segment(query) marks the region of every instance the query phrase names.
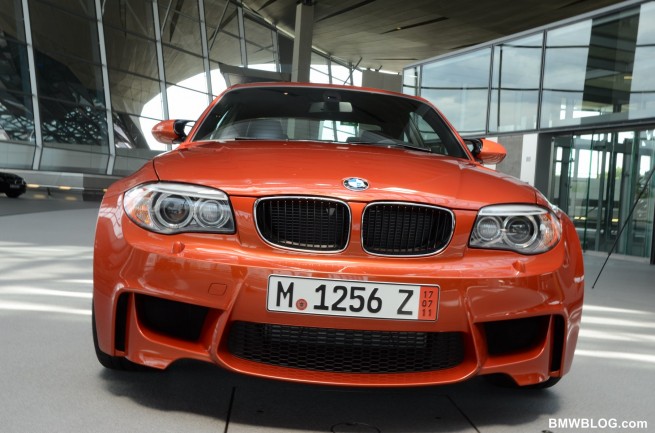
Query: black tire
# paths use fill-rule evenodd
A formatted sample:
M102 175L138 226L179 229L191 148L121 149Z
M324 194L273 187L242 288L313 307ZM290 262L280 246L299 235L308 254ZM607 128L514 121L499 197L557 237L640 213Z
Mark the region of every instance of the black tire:
M13 191L15 192L6 192L5 194L10 198L18 198L21 194L22 196L22 192L17 192Z
M486 375L484 376L487 381L497 386L506 388L523 389L546 389L552 387L560 381L561 377L551 377L545 381L540 383L530 385L520 386L512 379L510 377L503 374L494 374L492 375Z
M156 369L138 364L131 361L124 357L114 356L105 353L99 348L94 310L92 307L92 329L95 352L98 360L102 366L108 369L120 371L157 371Z

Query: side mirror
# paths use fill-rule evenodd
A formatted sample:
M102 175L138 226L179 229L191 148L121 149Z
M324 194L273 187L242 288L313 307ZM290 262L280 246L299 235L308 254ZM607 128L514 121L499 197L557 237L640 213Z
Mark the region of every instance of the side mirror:
M507 153L505 147L498 143L490 140L484 139L464 139L474 157L479 161L485 164L498 164L506 157Z
M152 129L152 133L155 139L160 142L166 144L174 144L181 143L187 136L185 129L188 123L193 122L192 120L164 120L155 125Z

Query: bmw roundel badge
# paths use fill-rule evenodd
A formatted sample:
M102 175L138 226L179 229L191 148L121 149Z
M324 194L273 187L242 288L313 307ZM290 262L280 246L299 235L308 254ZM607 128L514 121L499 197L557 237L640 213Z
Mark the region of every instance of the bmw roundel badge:
M369 182L364 179L353 177L347 178L343 180L344 187L350 190L355 191L363 191L369 188Z

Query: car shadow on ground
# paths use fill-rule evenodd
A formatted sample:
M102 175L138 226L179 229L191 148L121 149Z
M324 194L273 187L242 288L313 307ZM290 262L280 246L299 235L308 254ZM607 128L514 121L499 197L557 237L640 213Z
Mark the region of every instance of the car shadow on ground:
M498 387L479 377L459 384L443 386L404 388L379 388L373 389L317 386L283 382L238 375L208 364L192 361L174 363L166 372L140 372L136 373L105 371L100 374L109 392L117 396L130 398L136 403L156 410L185 412L216 419L218 424L227 425L224 431L266 431L270 429L306 431L363 432L430 432L441 431L464 432L485 432L485 426L521 426L533 424L538 419L556 414L560 405L556 390L529 390Z

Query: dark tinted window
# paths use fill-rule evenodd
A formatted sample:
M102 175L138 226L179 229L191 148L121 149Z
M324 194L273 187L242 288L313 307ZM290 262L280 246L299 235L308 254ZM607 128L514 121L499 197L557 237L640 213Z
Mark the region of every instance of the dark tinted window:
M422 102L403 97L344 89L294 87L239 88L226 94L203 122L193 140L259 139L296 140L314 140L339 143L411 147L440 154L466 158L466 154L453 134L435 110Z

